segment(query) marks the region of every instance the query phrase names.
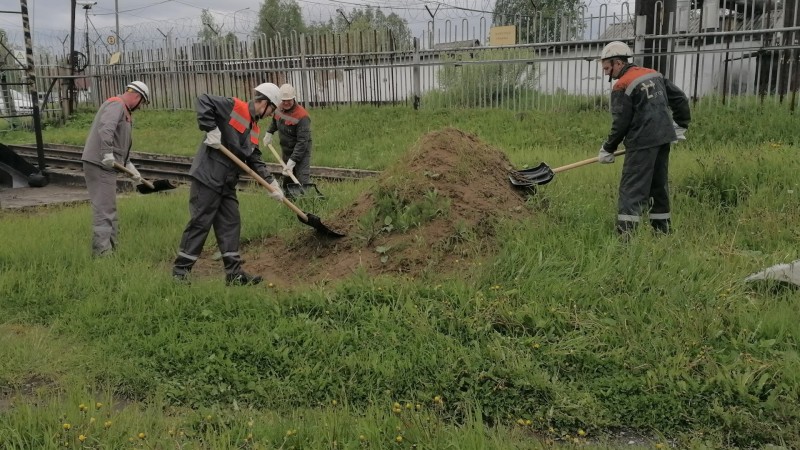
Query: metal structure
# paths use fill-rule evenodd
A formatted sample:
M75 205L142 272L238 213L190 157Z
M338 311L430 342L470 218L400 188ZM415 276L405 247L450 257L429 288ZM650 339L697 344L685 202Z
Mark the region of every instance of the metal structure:
M598 5L567 14L537 11L528 16L500 17L485 16L460 22L430 18L428 30L418 39L399 41L387 31L325 35L279 35L271 39L254 34L242 39L228 37L210 41L175 37L172 32L161 33L164 39L134 42L123 40L124 31L114 32L123 45L119 54L102 39L87 51L92 57L84 73L68 80L63 78L65 67L74 69L74 58L43 56L37 67L40 80L57 83L54 93L94 105L119 92L132 78L144 81L153 91L152 109L193 109L196 94L204 92L248 98L256 84L269 81L279 85L288 82L297 88L297 101L314 108L347 104L402 105L417 108L493 108L563 110L606 108L610 85L595 59L604 45L613 40L624 40L635 50L637 63L658 69L683 89L694 101L724 104L774 103L795 110L800 76L800 0L773 2L758 0L658 0L651 2L628 2ZM499 44L499 29L490 24L512 27L511 39ZM60 112L55 109L46 111L47 116Z

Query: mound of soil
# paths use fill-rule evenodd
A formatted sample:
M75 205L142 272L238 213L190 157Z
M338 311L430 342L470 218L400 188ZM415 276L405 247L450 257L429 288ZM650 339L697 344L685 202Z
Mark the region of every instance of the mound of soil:
M308 233L291 239L271 238L250 244L242 249L245 271L262 275L277 286L284 286L341 280L357 273L372 275L394 274L415 277L442 274L474 264L495 247L494 237L496 225L501 218L523 219L527 214L524 194L510 185L506 172L512 166L504 153L482 142L476 137L453 128L448 128L423 135L402 159L373 180L363 181L368 188L350 206L339 211L335 217L323 217L322 222L331 229L344 233L346 237L336 240L322 237L309 228ZM196 273L221 276L221 262L205 258L198 262Z

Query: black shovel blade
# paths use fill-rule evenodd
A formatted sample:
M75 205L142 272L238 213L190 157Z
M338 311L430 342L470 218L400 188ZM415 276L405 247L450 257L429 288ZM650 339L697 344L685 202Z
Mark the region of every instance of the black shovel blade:
M297 216L299 220L303 223L312 227L316 230L325 235L334 238L339 238L347 236L337 232L329 228L322 223L320 218L316 215L304 212L308 220L303 220L302 216Z
M515 187L527 187L532 186L535 184L526 178L516 173L511 172L508 177L511 184Z
M136 186L137 191L142 194L147 194L169 190L175 189L177 186L172 183L168 180L163 179L161 180L156 180L152 181L153 187L152 189L143 183Z
M549 166L545 165L537 171L529 171L524 173L518 172L519 176L528 181L534 184L539 185L543 185L548 183L554 179L555 174Z
M525 176L532 174L536 174L541 173L549 169L549 167L546 163L542 162L535 167L524 169L517 170L516 172Z

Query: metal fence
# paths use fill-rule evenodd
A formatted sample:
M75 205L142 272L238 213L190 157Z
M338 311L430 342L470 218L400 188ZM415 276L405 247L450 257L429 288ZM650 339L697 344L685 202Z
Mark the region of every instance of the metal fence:
M193 109L196 95L203 92L248 98L254 86L262 82L291 83L297 88L298 100L308 106L325 107L348 104L401 105L418 108L451 108L464 107L554 110L567 105L582 108L604 107L611 86L595 59L604 45L614 39L628 42L636 53L635 63L660 70L697 102L713 102L721 104L772 103L795 109L800 78L800 0L775 2L745 0L727 2L724 9L709 1L698 10L690 0L677 0L677 9L668 12L663 1L655 1L653 15L635 17L631 2L581 9L578 15L540 12L524 17L485 17L460 23L430 23L426 34L409 42L399 42L388 32L351 33L335 35L279 35L271 40L262 35L205 42L166 35L163 39L140 45L129 45L119 54L104 46L89 48L88 64L78 79L58 78L68 72L65 56L40 58L38 91L45 93L52 82L56 112L59 100L66 97L70 83L77 83L80 100L94 105L119 92L128 81L139 78L152 88L152 108L173 110ZM514 25L513 43L497 46L489 24Z

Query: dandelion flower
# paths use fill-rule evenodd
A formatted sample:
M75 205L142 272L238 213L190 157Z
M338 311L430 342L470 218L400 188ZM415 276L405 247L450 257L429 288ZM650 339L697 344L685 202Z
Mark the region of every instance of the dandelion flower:
M144 440L146 438L146 434L143 432L139 432L137 436L140 440Z
M84 442L87 438L87 436L83 434L80 434L78 438L80 442Z
M402 435L398 435L395 437L395 441L398 443L402 443L404 439Z
M79 410L82 412L86 411L87 409L86 405L82 403L79 406Z
M109 420L104 422L104 428L108 429L109 428L111 427L112 423L113 422Z
M63 430L67 431L71 429L71 424L67 423L63 423L62 426Z

